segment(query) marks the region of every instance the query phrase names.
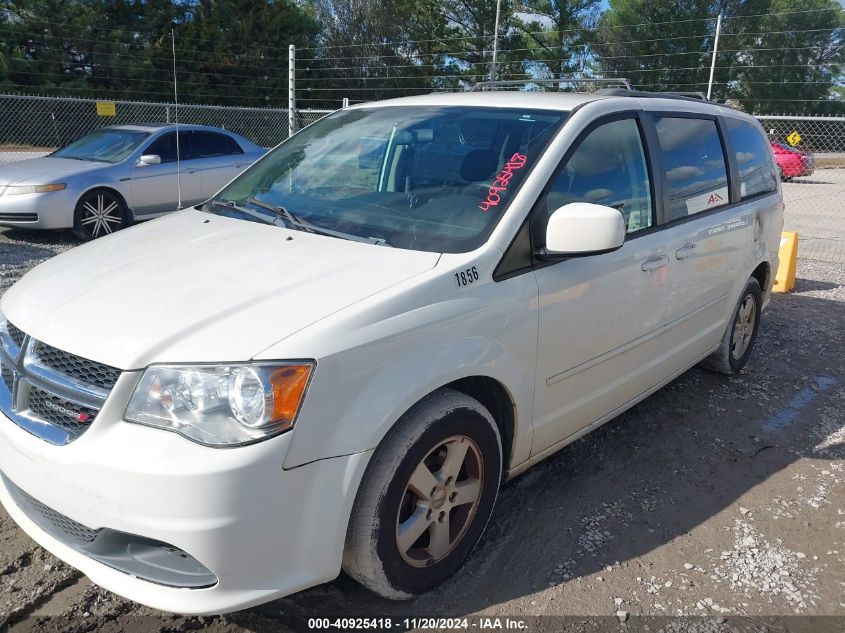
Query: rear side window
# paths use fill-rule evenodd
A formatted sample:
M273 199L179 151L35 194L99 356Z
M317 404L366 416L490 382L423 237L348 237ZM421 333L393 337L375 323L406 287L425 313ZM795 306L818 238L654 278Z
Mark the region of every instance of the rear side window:
M560 207L573 202L587 202L616 208L625 216L628 234L650 227L652 223L652 204L649 179L643 147L638 124L634 119L624 119L603 124L592 131L579 143L548 191L545 205L549 214Z
M195 131L191 133L191 145L193 157L203 158L239 154L243 154L243 151L237 143L230 137L226 135L212 132Z
M777 190L777 172L775 167L769 142L754 125L748 122L732 118L727 118L727 125L734 151L740 179L741 198L745 199L763 193L773 192Z
M668 221L674 220L729 204L729 194L726 161L715 120L664 116L659 116L655 119L660 145L663 153L669 198Z

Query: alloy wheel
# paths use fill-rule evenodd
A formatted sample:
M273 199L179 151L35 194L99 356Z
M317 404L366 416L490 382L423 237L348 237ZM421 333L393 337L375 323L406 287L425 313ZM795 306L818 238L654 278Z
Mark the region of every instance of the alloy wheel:
M447 556L461 540L474 517L481 498L484 482L483 458L480 450L474 441L466 436L460 435L445 439L432 449L416 467L407 483L396 521L396 542L398 551L405 562L414 567L424 567L435 564Z
M98 192L84 198L81 204L81 211L79 223L82 230L92 238L97 238L114 232L123 227L123 215L120 202L113 196L104 192Z
M756 323L756 299L752 294L748 294L744 299L737 312L733 327L733 331L731 343L731 353L734 359L738 360L741 359L748 349L753 335Z

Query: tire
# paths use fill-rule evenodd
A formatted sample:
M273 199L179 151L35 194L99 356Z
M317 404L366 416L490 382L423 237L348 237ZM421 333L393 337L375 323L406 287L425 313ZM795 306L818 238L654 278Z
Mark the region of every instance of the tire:
M747 283L733 312L731 320L724 334L719 347L713 354L701 363L704 368L728 375L739 373L748 361L758 334L761 320L762 291L757 278L751 278Z
M121 198L113 192L103 189L96 189L85 193L77 203L74 213L73 233L80 239L84 241L89 241L125 228L129 225L127 208Z
M353 578L375 593L392 600L405 600L434 588L458 570L478 542L486 527L495 504L502 472L502 447L499 431L489 411L473 398L449 389L442 389L424 399L407 412L376 450L359 489L347 532L342 568ZM404 526L404 539L400 540L400 525Z

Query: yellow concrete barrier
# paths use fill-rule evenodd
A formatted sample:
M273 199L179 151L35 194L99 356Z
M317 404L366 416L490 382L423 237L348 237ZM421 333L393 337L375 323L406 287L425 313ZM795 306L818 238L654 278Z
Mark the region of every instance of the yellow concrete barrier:
M798 233L785 231L782 234L779 250L779 264L773 287L773 292L786 293L792 290L795 284L798 243Z

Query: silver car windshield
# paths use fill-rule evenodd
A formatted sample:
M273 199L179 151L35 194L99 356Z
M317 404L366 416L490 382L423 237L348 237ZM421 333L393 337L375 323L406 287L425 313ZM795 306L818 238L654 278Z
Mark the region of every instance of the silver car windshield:
M141 131L118 129L100 129L81 137L52 154L52 156L62 158L113 163L119 162L125 159L134 151L149 137L150 133Z
M528 173L566 117L567 112L506 108L390 106L340 111L309 126L265 156L205 206L209 212L250 220L267 218L266 222L400 248L438 252L465 252L478 247L487 239Z

